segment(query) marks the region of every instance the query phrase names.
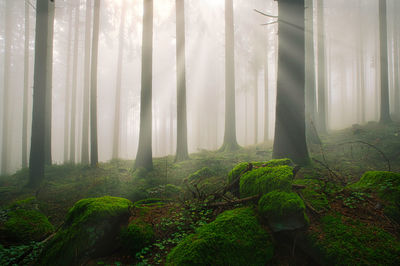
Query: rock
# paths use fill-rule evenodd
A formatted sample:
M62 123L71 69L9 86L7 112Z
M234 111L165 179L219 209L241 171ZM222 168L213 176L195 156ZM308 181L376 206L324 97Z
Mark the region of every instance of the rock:
M99 198L90 198L79 200L69 211L65 223L52 239L48 242L38 260L38 265L81 265L88 259L107 255L113 253L119 246L118 238L122 227L127 225L132 204L128 199L106 196Z
M258 205L260 214L267 220L270 227L273 232L277 232L281 231L290 230L300 229L305 227L309 224L309 220L305 213L305 206L303 201L297 194L292 192L277 191L273 191L264 195L259 201Z
M180 242L168 255L166 265L229 265L233 266L238 265L265 265L273 257L273 247L271 237L267 232L263 230L258 221L252 208L240 208L225 212L218 216L216 220L199 228L195 234L190 235Z

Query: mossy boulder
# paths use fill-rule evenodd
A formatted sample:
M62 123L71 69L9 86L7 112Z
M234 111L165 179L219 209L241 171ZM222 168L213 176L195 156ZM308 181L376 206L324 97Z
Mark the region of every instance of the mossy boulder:
M118 242L119 235L122 227L127 225L132 204L128 199L106 196L104 197L83 199L77 202L69 211L65 222L63 226L45 247L38 261L39 265L80 265L90 258L95 258L99 256L105 256L112 253L119 247Z
M188 236L177 245L168 255L166 265L232 265L264 265L273 257L273 246L271 241L271 237L267 232L263 230L258 221L252 208L240 208L225 212L218 216L216 220L197 229L196 233Z
M305 213L305 206L303 200L295 193L291 192L277 191L277 190L268 193L261 197L258 204L259 211L262 216L267 220L270 227L273 232L277 232L281 231L292 230L303 228L309 224L309 220Z
M32 241L38 241L42 240L53 232L54 228L45 215L39 211L37 202L34 196L26 199L14 202L9 206L1 210L0 231L1 238L3 238L9 242L20 243L26 243Z
M400 222L400 173L389 172L383 171L371 171L364 173L360 180L353 184L349 185L349 188L355 190L367 190L376 192L380 198L386 201L384 210L387 215L398 222Z
M325 211L329 209L330 209L330 207L326 194L322 192L322 187L323 185L321 181L314 179L294 179L293 184L299 185L303 185L307 188L301 190L301 193L304 198L315 210L320 211Z
M279 166L271 167L264 167L256 168L251 171L244 173L240 179L239 186L240 184L240 197L247 197L259 194L260 195L273 191L273 190L290 191L293 178L293 168L284 164Z
M129 252L134 255L147 245L150 244L154 237L154 232L152 226L139 218L131 221L127 227L121 230L120 237L123 249Z
M313 255L318 253L322 258L318 259L322 265L400 265L400 242L393 236L382 229L362 223L362 222L346 217L338 215L327 215L321 218L321 222L316 232L309 234L308 239L301 241L303 245L309 242Z

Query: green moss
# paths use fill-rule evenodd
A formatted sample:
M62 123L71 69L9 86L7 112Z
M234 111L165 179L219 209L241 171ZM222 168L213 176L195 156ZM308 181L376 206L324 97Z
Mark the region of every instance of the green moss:
M369 226L358 221L353 220L349 218L338 216L327 215L321 219L322 229L323 233L312 237L315 242L316 247L322 251L326 258L327 264L342 265L399 265L400 261L400 242L383 230L373 226Z
M152 226L148 224L140 219L132 220L127 227L122 229L120 234L121 242L123 246L123 249L127 250L133 254L133 255L147 245L151 243L151 242L154 237L154 232Z
M261 195L269 192L275 190L290 191L292 182L293 176L292 168L288 166L278 166L276 167L265 167L257 168L251 171L244 174L243 175L240 180L240 197L246 197L251 196L259 194Z
M301 190L301 192L305 200L314 208L318 211L323 211L329 209L330 207L328 200L325 194L326 193L321 192L321 185L322 187L321 181L320 181L313 179L294 179L293 184L303 185L307 187L306 188Z
M263 164L263 166L268 167L285 166L283 165L292 166L293 164L293 163L290 159L286 158L282 159L274 159L267 162Z
M238 164L229 172L228 177L228 184L229 184L233 181L237 179L247 168L249 164L248 162L243 162Z
M258 205L260 213L263 217L267 219L270 226L273 231L291 230L301 228L308 225L309 221L305 213L305 206L303 201L296 193L290 192L277 191L273 191L264 195L259 201Z
M126 199L106 196L99 198L89 198L80 200L72 207L68 213L66 221L63 226L46 246L43 251L38 261L39 265L73 265L80 264L81 261L89 257L104 256L118 248L117 242L120 231L120 226L126 224L130 213L129 210L133 203Z
M191 174L187 177L187 179L189 182L194 181L198 181L205 178L211 177L215 175L214 171L210 170L208 167L204 167L199 170Z
M273 252L273 246L271 242L271 238L261 227L258 222L254 212L251 208L242 208L228 211L227 211L218 216L215 221L203 226L199 228L195 234L190 235L179 243L170 253L167 258L167 265L264 265L272 258Z

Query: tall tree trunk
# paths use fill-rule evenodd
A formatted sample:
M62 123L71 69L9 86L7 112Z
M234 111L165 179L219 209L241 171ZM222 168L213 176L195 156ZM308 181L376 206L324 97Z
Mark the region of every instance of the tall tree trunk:
M47 48L48 54L46 66L47 76L46 87L47 85L46 92L46 101L45 120L46 118L45 125L45 165L52 165L52 153L51 151L52 147L51 143L52 137L52 89L53 57L53 46L54 24L55 9L54 5L50 5L48 17L48 27Z
M30 11L29 13L30 8L29 3L25 0L25 29L24 52L24 83L23 102L23 106L22 129L22 168L26 168L28 165L27 157L28 129L28 106L29 84L29 60L30 56L29 51L30 27Z
M234 19L233 0L225 0L225 122L224 141L220 151L233 151L238 149L239 147L236 136L236 128L235 85L235 75L234 42Z
M323 0L318 0L317 10L318 26L318 130L322 133L327 133L326 116L327 118L326 109L326 80L325 73L326 75L325 69L326 65L325 60L325 41L324 24L325 26L324 19L324 9Z
M304 0L280 0L278 4L279 10L279 20L278 24L279 36L278 75L277 93L276 116L275 137L273 149L273 158L289 158L298 164L306 164L309 160L305 134L305 55L304 12Z
M399 27L400 20L398 16L394 16L394 70L394 111L397 120L400 120L400 76L399 61L400 61L399 54L400 45L399 47L400 36ZM399 1L394 1L394 9L396 13L397 15L400 10L399 9Z
M70 84L71 78L70 80L71 64L71 54L72 32L72 18L73 8L69 6L68 17L68 38L67 43L66 74L65 97L65 109L64 132L64 163L70 162L69 161L69 143L70 121Z
M388 74L388 60L387 31L386 0L379 0L379 19L380 39L380 59L381 65L380 63L381 85L381 104L380 123L390 123L391 121L389 105L389 97Z
M177 39L176 44L177 80L177 147L175 161L180 161L187 160L189 157L188 153L187 134L187 119L186 96L186 69L185 40L185 10L184 0L176 0L176 33Z
M254 136L254 144L257 144L258 142L258 69L257 58L256 60L253 71L254 71L254 94ZM256 56L258 56L257 53L256 51Z
M120 134L121 102L121 90L122 74L122 70L124 43L124 32L125 24L126 4L126 0L124 0L122 4L121 15L119 38L118 59L117 65L116 84L115 106L114 115L114 122L113 143L113 147L112 158L115 159L119 158L120 148Z
M91 40L92 14L92 0L86 0L85 31L85 47L84 70L84 83L83 106L82 131L81 159L82 164L89 164L89 107L90 103L89 99L90 85L90 62L91 58L90 56L91 48L90 50Z
M77 74L78 66L79 40L79 36L80 6L80 0L76 0L75 19L75 23L74 29L75 27L74 42L73 59L72 82L71 105L71 114L70 137L70 162L75 164L76 160L76 112L77 90L78 72Z
M45 154L45 146L46 102L46 93L48 77L47 69L47 65L49 54L47 45L50 27L49 22L49 15L54 9L54 2L50 0L38 0L36 7L36 23L35 46L34 80L33 95L32 128L29 167L29 185L32 187L38 187L44 178Z
M264 73L264 91L265 89L264 96L264 142L267 142L269 139L269 66L268 54L269 50L269 39L267 35L266 52L265 52Z
M140 124L139 141L139 145L135 163L135 168L143 167L147 169L153 169L152 154L152 58L153 48L152 50L153 42L153 0L144 0L144 8L142 42L142 65L141 88Z
M99 34L100 4L100 0L95 0L94 9L93 32L92 47L91 70L91 80L90 103L90 119L91 153L91 166L96 167L98 163L98 148L97 125L97 92L98 58L98 50Z

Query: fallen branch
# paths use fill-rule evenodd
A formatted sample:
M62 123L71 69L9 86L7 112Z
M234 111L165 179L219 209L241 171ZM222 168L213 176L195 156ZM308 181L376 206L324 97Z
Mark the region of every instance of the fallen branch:
M330 169L328 165L314 158L312 158L312 160L318 163L324 167L328 170L330 174L334 175L336 178L342 182L342 185L345 185L345 183L343 179L344 178L339 177L334 171Z
M214 207L229 206L244 203L251 201L254 201L259 199L260 197L260 195L254 195L256 196L246 197L248 198L239 199L234 201L224 202L218 202L207 205L210 207Z
M317 211L313 206L312 208L312 205L307 202L303 196L300 191L297 191L297 193L303 201L308 209L315 214L319 216L322 212L321 211Z

